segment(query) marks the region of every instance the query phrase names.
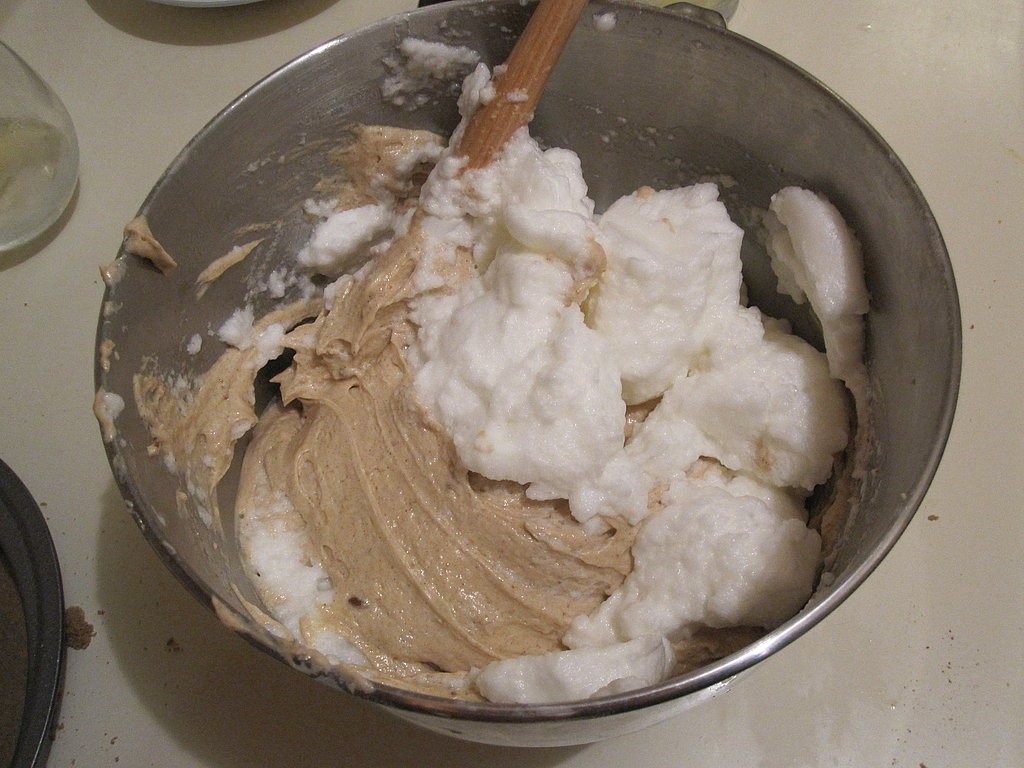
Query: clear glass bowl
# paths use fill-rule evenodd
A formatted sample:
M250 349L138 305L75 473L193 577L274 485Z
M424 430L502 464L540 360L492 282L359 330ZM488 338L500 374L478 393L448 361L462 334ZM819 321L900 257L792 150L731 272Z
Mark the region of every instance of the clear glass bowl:
M14 51L0 41L0 252L11 250L28 242L50 227L68 206L78 180L79 154L76 134L69 114L57 95Z

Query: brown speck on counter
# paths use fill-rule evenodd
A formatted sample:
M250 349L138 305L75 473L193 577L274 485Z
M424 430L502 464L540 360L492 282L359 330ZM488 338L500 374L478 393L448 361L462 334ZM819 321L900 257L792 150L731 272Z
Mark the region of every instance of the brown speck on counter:
M930 521L935 521L939 520L939 516L935 514L931 514L926 518Z
M95 633L93 625L86 620L84 610L79 606L72 606L65 609L64 620L65 646L77 650L83 650L88 648Z
M182 648L178 642L172 637L166 641L165 647L168 652L181 652Z

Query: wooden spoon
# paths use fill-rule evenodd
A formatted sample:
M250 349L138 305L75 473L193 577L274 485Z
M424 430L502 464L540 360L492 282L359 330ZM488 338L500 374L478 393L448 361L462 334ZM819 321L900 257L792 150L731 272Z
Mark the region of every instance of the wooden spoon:
M480 168L490 163L516 131L530 122L550 75L588 0L541 0L511 52L503 70L492 81L495 97L471 116L457 148L458 153L467 159L466 168Z
M470 118L455 151L467 160L461 170L484 167L493 161L516 131L530 122L550 75L588 0L541 0L508 58L502 71L491 80L496 94L489 103L480 107ZM424 209L416 208L408 229L376 262L373 279L356 281L346 298L362 309L352 314L355 319L339 320L352 327L332 330L336 337L344 340L352 358L374 359L388 345L392 329L378 318L381 313L410 297L413 289L410 277L414 269L423 240ZM398 294L393 290L395 286L405 286Z

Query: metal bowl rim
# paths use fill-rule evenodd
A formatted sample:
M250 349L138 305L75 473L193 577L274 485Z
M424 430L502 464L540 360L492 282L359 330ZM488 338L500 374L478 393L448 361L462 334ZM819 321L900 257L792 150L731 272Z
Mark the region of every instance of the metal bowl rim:
M791 643L816 625L847 599L875 570L908 527L938 469L952 427L959 390L962 360L962 327L958 294L949 256L936 221L918 185L887 142L850 104L810 73L771 50L716 23L668 9L646 6L634 9L643 13L662 14L673 23L693 24L768 59L810 85L826 99L832 100L891 162L914 199L931 236L933 250L945 272L953 321L950 343L950 364L933 444L925 466L885 536L859 565L843 576L823 598L736 653L656 685L616 695L563 703L531 705L451 700L383 684L373 684L369 690L352 684L328 670L311 670L305 660L276 646L263 628L219 598L174 551L169 550L147 521L158 517L134 482L117 471L118 446L104 443L119 489L140 529L168 567L207 606L229 611L238 631L261 650L359 697L402 710L456 720L487 722L532 723L587 719L633 711L697 693L728 681ZM221 110L191 139L162 174L138 210L145 215L166 180L188 159L193 149L233 111L275 81L301 69L307 62L328 54L351 39L401 24L407 18L439 12L436 7L424 7L389 17L327 41L288 62L258 81ZM103 338L104 317L101 312L96 337L95 383L102 388L105 378L99 345ZM480 0L455 0L447 5L460 6L475 4ZM110 287L104 293L103 302L109 300ZM607 1L609 7L626 5ZM494 5L505 0L487 0Z

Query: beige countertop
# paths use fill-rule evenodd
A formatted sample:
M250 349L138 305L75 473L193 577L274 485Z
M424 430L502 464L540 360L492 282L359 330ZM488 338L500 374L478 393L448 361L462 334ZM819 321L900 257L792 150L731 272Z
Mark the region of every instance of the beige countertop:
M752 671L718 699L641 733L581 748L515 751L457 742L416 729L297 675L222 628L171 576L134 526L115 488L93 416L93 341L103 288L97 268L116 254L122 231L157 178L191 136L241 91L291 58L346 30L413 7L415 0L273 0L248 6L210 10L163 7L143 0L6 0L0 7L0 38L26 58L59 92L75 121L81 146L81 183L72 207L58 226L30 248L0 258L0 296L5 364L0 372L0 455L21 477L44 509L62 564L67 605L81 606L97 633L87 649L68 652L66 687L50 762L53 766L516 766L896 766L900 767L1024 766L1024 559L1024 385L1024 10L1019 0L884 2L880 0L742 0L730 27L788 57L823 80L872 122L906 164L934 210L954 263L963 312L964 364L959 408L945 457L925 502L897 547L861 589L820 626Z

